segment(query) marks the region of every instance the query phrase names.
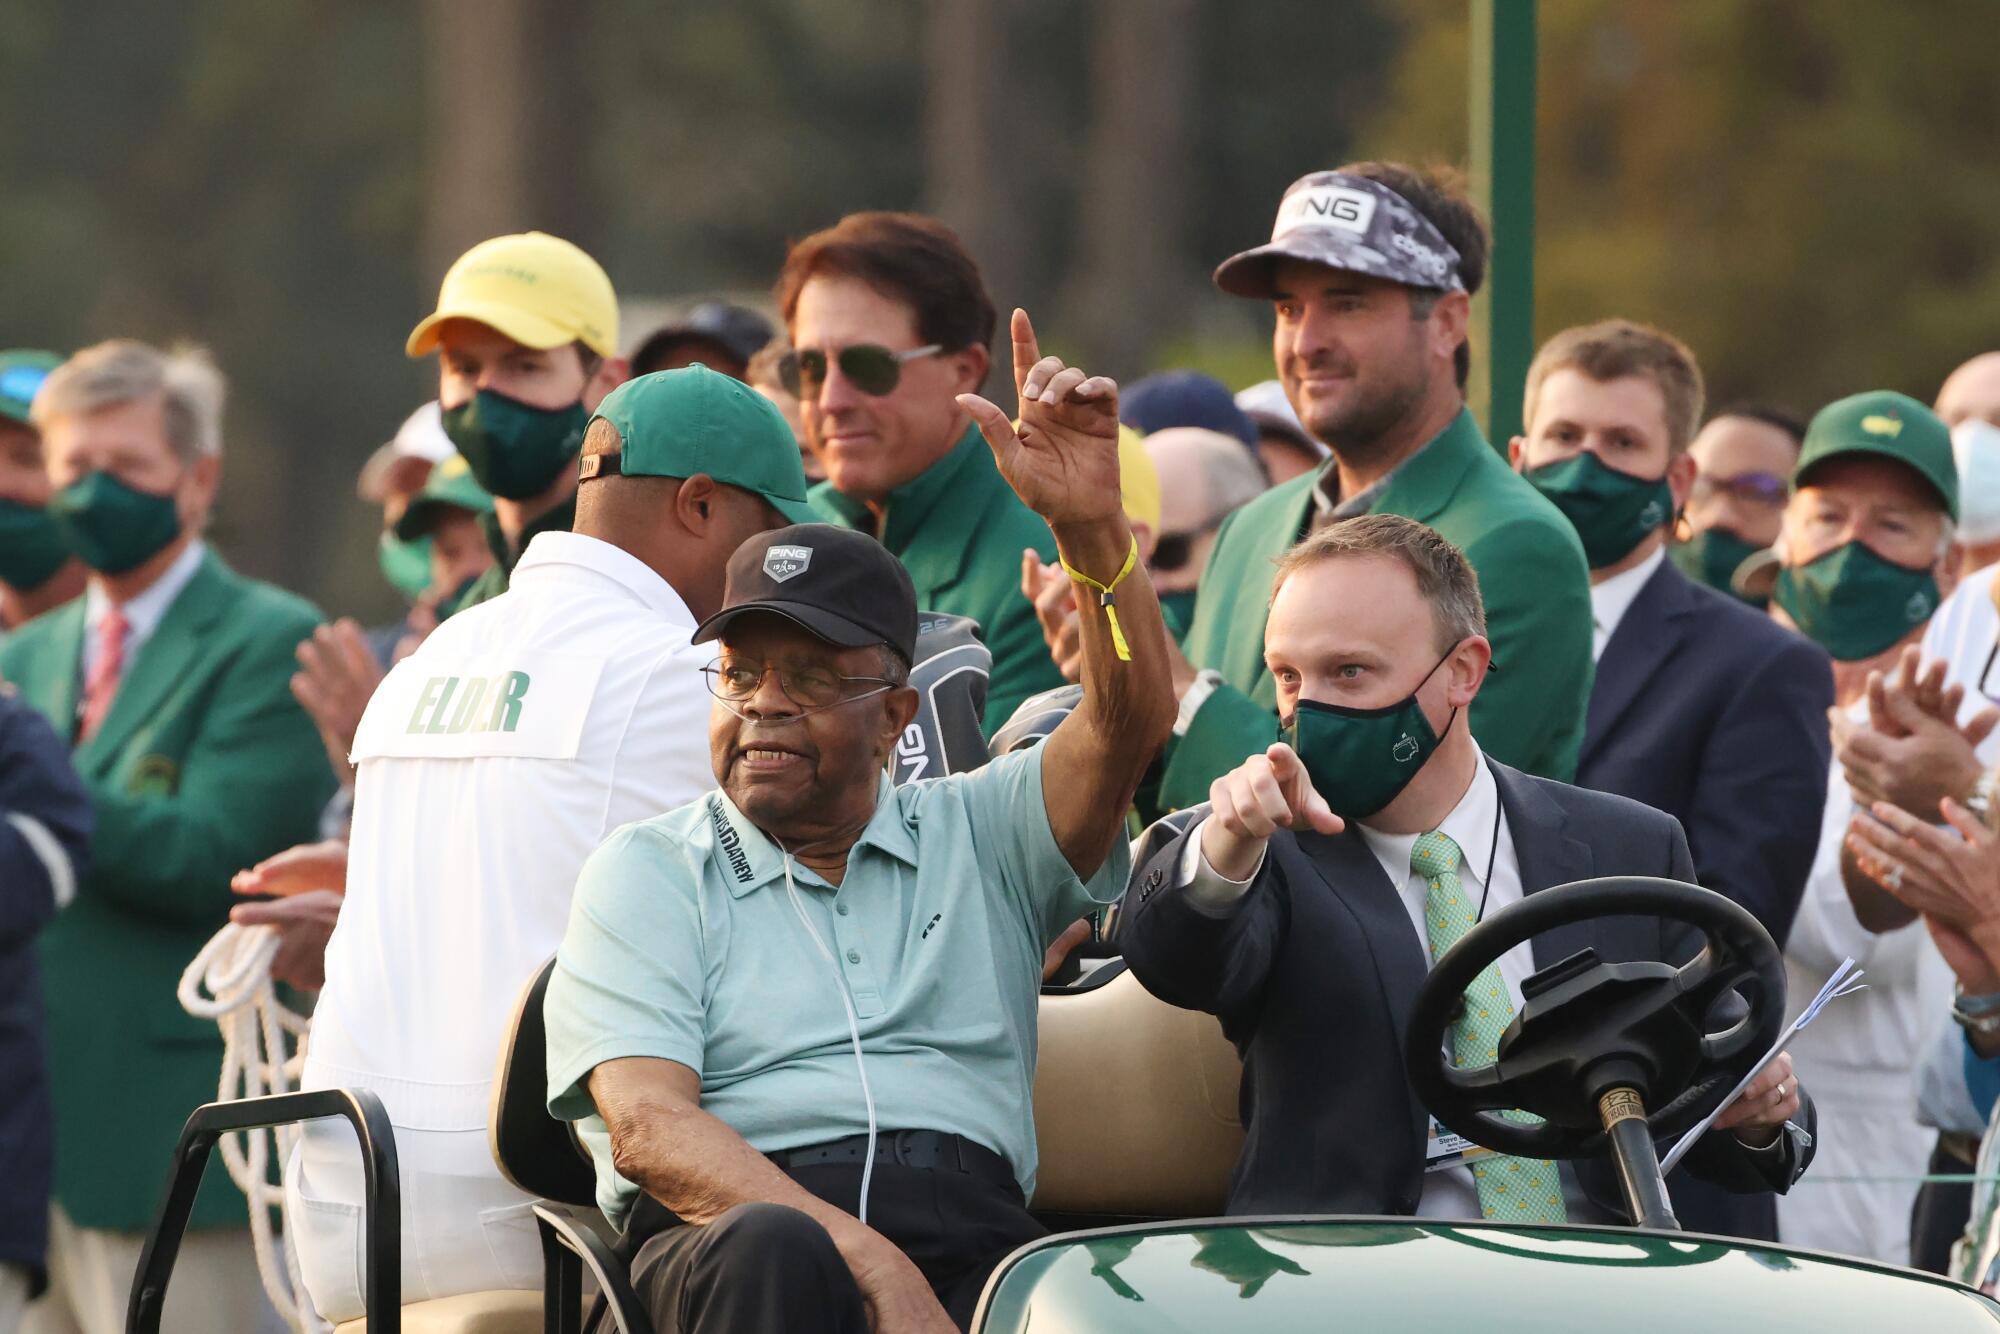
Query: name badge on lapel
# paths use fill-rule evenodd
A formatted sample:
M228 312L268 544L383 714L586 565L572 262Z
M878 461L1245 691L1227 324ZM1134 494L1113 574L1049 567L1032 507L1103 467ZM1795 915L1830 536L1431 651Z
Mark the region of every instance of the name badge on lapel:
M1493 1151L1477 1144L1443 1127L1433 1117L1429 1122L1425 1169L1427 1173L1464 1165L1493 1156Z

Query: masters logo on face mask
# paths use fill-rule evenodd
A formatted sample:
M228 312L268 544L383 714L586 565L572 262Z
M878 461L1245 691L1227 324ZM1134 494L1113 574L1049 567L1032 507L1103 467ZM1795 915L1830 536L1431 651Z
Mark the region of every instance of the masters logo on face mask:
M1392 750L1392 758L1399 763L1407 763L1418 755L1421 748L1419 741L1406 733L1399 738Z
M802 573L809 567L813 548L794 545L779 545L768 548L763 564L763 569L773 580L782 583Z

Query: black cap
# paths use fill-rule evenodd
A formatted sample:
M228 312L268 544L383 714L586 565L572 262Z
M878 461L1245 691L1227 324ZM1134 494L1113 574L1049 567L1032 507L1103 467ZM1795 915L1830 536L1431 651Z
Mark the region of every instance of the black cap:
M705 301L691 308L680 320L657 329L644 340L633 353L630 363L636 368L646 367L663 358L672 344L683 341L706 341L718 347L739 362L746 363L775 336L775 328L764 316L749 308L717 301Z
M760 534L742 544L728 562L723 608L699 625L691 642L698 644L718 638L733 618L748 612L770 612L786 617L827 642L844 648L886 643L899 651L906 662L913 660L918 618L914 585L901 563L873 538L856 531L828 524L802 524Z

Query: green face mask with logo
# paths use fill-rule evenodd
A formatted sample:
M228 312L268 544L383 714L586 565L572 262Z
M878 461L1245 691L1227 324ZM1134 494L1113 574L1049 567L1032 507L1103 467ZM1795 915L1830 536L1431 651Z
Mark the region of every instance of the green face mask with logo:
M1184 633L1193 623L1197 593L1196 588L1171 592L1162 592L1157 595L1163 615L1169 627L1170 633Z
M1940 591L1931 567L1913 569L1893 564L1859 542L1849 542L1801 566L1780 569L1774 598L1803 633L1823 646L1836 661L1855 661L1881 654L1930 618L1940 602Z
M1746 560L1763 549L1727 529L1711 528L1696 532L1687 541L1674 544L1669 550L1670 557L1683 574L1714 589L1739 597L1731 583L1732 575ZM1759 607L1765 605L1765 599L1742 598Z
M555 409L540 409L490 390L482 390L460 407L441 409L441 421L446 434L464 457L477 483L492 495L519 501L545 492L577 456L589 415L579 402Z
M1280 737L1298 754L1314 786L1333 811L1344 818L1361 819L1378 812L1395 799L1423 767L1440 743L1440 734L1432 728L1419 703L1416 694L1450 655L1448 651L1405 699L1391 705L1367 710L1300 698Z
M393 532L383 532L378 545L378 562L386 581L408 600L414 601L429 588L431 581L431 540L428 536L410 540L399 539Z
M0 497L0 582L18 590L31 590L39 587L55 574L71 555L56 525L44 509Z
M159 494L134 489L107 473L94 472L53 494L46 510L67 545L90 569L113 576L133 570L161 551L182 532L174 493Z
M1665 478L1651 479L1635 477L1606 466L1593 453L1581 452L1567 459L1526 471L1525 478L1556 505L1576 530L1591 568L1598 569L1618 562L1673 515L1672 492Z

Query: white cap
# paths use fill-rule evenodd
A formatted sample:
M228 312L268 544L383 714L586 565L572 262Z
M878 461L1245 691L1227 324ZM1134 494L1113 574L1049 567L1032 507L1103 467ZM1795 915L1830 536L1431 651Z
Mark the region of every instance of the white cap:
M409 414L391 439L376 449L364 464L357 487L361 496L372 503L380 503L391 490L391 476L405 460L414 460L426 465L434 465L455 454L456 448L443 428L440 405L435 401L428 401ZM414 479L392 489L413 491L421 485L428 470L409 469Z

